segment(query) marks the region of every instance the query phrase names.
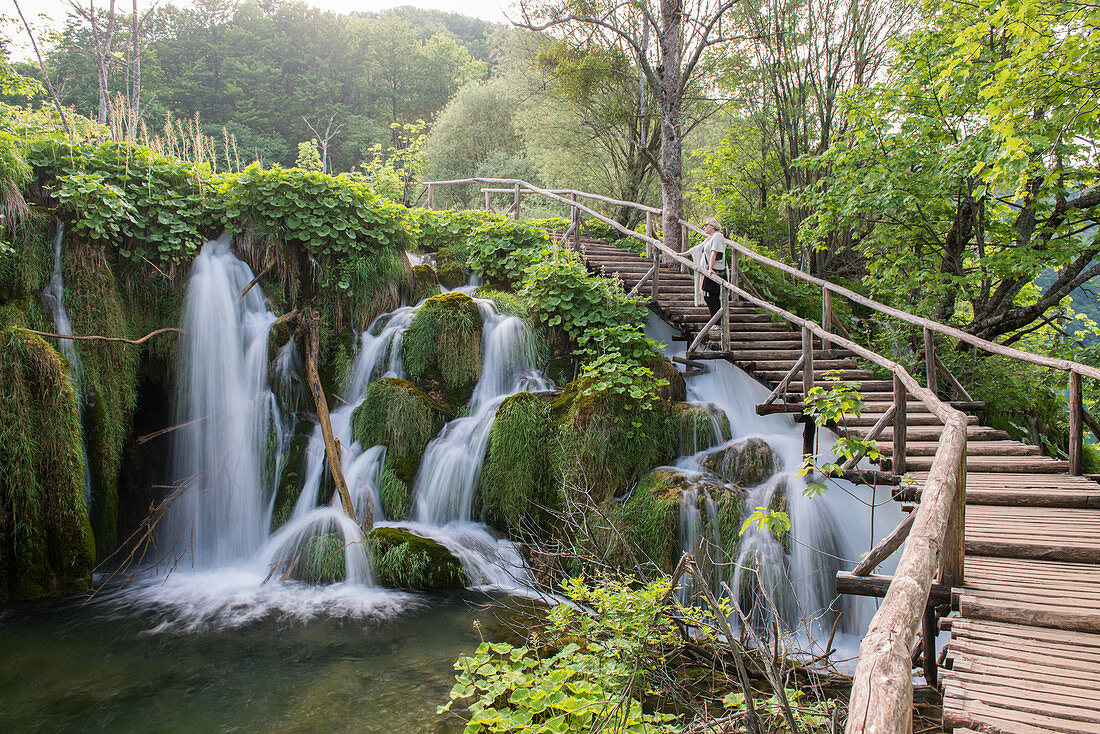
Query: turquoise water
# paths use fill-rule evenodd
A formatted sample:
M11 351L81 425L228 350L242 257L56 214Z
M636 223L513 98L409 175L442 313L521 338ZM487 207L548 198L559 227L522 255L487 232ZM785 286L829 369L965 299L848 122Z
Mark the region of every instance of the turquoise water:
M457 596L419 598L417 606L385 621L318 617L305 622L275 615L234 628L184 632L151 632L161 619L149 611L120 611L105 603L81 604L73 600L0 609L0 732L389 732L460 732L463 724L457 717L436 715L436 707L445 702L453 680L453 662L461 653L472 651L482 639L508 639L519 602L470 593Z

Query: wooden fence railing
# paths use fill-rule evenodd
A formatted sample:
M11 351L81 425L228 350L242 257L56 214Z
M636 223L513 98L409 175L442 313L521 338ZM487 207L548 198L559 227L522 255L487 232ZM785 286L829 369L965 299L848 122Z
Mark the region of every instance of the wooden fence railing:
M1100 378L1100 370L1086 365L1043 357L983 340L949 326L903 312L759 254L746 245L733 241L734 256L729 280L720 281L724 296L739 299L780 317L803 331L803 389L808 392L813 383L813 336L825 345L844 348L892 373L894 386L894 471L904 472L905 404L911 394L945 425L916 511L872 551L869 557L854 570L852 576L866 575L906 541L897 569L862 643L850 699L847 729L848 734L906 732L911 725L912 693L912 650L919 626L924 622L934 579L942 586L961 585L964 575L967 417L936 394L935 369L930 369L926 384L921 384L899 364L857 344L832 315L831 299L834 294L925 329L926 365L938 368L931 332L940 333L996 354L1070 372L1071 426L1077 426L1079 445L1081 417L1080 376ZM522 194L536 195L571 207L570 233L578 237L585 213L627 236L643 241L655 262L650 277L652 298L657 298L661 261L676 263L686 270L703 273L689 258L665 245L653 232L652 218L660 209L575 190L545 190L518 179L474 178L427 182L430 203L436 186L480 183L509 189L484 188L487 197L492 193L513 193L513 207L508 211L518 218ZM807 320L763 299L743 278L736 263L739 254L822 288L823 325ZM582 203L579 199L635 208L648 214L646 234L633 231ZM682 233L699 229L682 220ZM1075 467L1080 469L1080 450L1078 445Z

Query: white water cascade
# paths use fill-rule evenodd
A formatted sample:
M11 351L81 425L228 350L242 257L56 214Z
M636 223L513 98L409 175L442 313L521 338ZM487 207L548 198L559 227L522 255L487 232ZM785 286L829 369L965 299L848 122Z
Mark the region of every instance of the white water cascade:
M64 280L62 272L62 247L64 232L64 224L58 220L54 245L54 269L50 280L41 294L43 304L50 313L55 325L56 333L63 336L73 335L72 326L64 302ZM74 341L70 339L57 339L58 349L69 362L69 376L72 383L78 407L83 405L83 366ZM86 443L81 442L84 455L83 496L86 507L91 507L92 491Z
M821 497L806 498L801 490L806 481L796 475L802 458L801 428L787 415L758 416L754 407L765 399L769 391L741 370L723 360L713 360L706 373L687 379L687 400L715 406L729 417L733 441L754 436L763 438L780 457L780 472L762 485L750 488L744 504L746 516L758 506L769 508L778 492L784 497L792 527L787 549L768 531L752 526L741 539L737 558L731 559L724 579L741 602L753 602L761 591L753 585L763 583L786 626L808 642L824 641L841 612L835 644L854 651L876 608L872 599L835 595L834 578L837 570L850 569L869 548L902 520L901 508L889 500L889 492L840 481ZM670 345L666 355L684 357L685 348L672 340L672 328L653 317L646 335ZM695 528L680 540L683 548L697 546L700 520L688 511L688 520ZM832 459L829 449L836 437L827 430L819 430L820 452L824 460ZM677 465L688 470L702 470L700 460L710 449L680 460ZM743 610L752 618L759 611Z

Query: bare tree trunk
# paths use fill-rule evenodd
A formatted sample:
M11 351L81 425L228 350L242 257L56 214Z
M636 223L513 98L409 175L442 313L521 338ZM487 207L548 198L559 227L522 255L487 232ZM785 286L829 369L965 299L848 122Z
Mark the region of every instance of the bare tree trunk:
M678 252L683 249L679 224L683 208L682 179L681 60L682 0L660 0L661 30L659 39L662 63L658 68L660 83L661 166L662 208L662 238L666 246Z
M60 95L54 86L47 71L34 34L21 9L18 0L13 0L14 4L26 31L37 58L46 87L57 110L68 139L73 139L73 133L63 108Z

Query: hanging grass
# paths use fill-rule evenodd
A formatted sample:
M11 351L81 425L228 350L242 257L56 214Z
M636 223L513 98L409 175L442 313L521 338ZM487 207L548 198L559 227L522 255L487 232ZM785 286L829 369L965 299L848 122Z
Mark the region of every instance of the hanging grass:
M85 407L86 441L91 479L95 494L92 510L92 521L99 557L104 557L114 550L117 540L119 473L124 442L129 434L136 400L138 347L94 341L77 341L76 345L83 367L82 397ZM129 333L115 281L101 249L79 244L65 249L66 305L75 333L114 336L123 336ZM172 335L164 340L176 340Z
M478 497L482 517L487 524L517 539L550 529L554 514L560 509L561 501L550 455L556 442L550 416L550 404L544 397L529 393L521 393L505 400L498 409L491 431Z
M451 405L458 407L467 401L480 375L481 367L481 337L482 325L478 309L469 295L452 292L429 298L418 311L402 342L402 354L406 370L415 380L436 383L447 392Z
M426 263L412 267L413 280L410 290L409 303L413 304L418 303L425 298L440 294L439 278L434 268Z
M467 576L460 563L449 550L435 541L419 537L398 528L382 527L371 530L367 538L372 554L377 583L390 588L413 590L428 590L464 587L468 582Z
M0 574L0 597L23 601L87 588L95 552L94 541L83 497L84 468L80 424L67 362L43 339L18 328L27 322L11 304L0 307L0 447Z

